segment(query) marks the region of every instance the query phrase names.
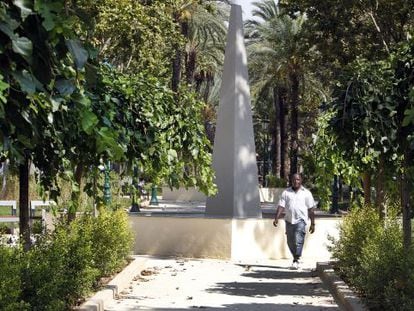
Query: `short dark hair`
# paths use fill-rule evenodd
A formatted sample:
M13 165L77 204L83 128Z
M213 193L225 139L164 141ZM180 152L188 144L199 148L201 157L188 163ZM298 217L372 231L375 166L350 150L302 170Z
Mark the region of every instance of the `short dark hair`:
M294 173L290 175L290 180L291 180L295 177L293 176L298 176L302 181L303 179L302 174L298 173Z

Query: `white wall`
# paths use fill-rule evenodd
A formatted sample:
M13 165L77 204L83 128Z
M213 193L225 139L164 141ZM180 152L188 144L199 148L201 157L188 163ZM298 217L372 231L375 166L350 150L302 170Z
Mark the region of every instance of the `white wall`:
M130 215L130 223L135 235L134 254L142 254L164 256L178 256L198 258L215 258L241 260L246 259L275 259L290 258L290 254L286 244L284 222L280 220L280 227L274 228L272 224L272 219L241 219L219 218L176 217L144 216ZM303 257L313 258L324 261L330 259L330 254L327 248L328 242L328 235L338 236L337 224L340 222L340 218L316 218L316 231L313 235L307 234L303 253Z

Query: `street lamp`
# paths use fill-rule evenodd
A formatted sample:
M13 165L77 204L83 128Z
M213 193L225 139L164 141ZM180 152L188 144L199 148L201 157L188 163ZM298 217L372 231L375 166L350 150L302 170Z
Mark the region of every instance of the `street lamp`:
M153 205L157 206L159 204L157 196L157 187L154 183L151 188L151 196L150 203L148 204Z
M104 165L104 183L103 188L104 198L104 202L106 206L110 205L111 201L111 194L110 177L109 172L110 174L110 161L107 161L106 165Z
M134 167L133 171L133 175L131 187L130 194L132 198L131 209L130 207L130 212L140 212L140 207L139 203L137 199L137 193L139 191L138 178L138 168L136 167ZM139 197L141 195L139 194L138 194Z
M336 214L339 212L339 208L338 201L339 195L338 190L339 192L338 181L338 175L334 175L334 179L332 187L332 204L330 212L332 214Z

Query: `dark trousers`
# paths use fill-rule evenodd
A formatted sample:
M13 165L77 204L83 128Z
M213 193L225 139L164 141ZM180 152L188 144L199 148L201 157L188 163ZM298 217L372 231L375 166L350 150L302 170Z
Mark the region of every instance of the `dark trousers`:
M306 224L304 220L300 220L297 224L292 224L286 221L286 227L287 243L290 251L294 259L294 261L298 261L302 254L302 252L306 231Z

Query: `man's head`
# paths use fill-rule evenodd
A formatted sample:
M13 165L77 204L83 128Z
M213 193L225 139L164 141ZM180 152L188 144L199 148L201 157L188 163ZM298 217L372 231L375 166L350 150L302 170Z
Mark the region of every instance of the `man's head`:
M292 175L291 180L291 185L294 190L298 190L301 186L302 182L302 178L300 174L296 173Z

